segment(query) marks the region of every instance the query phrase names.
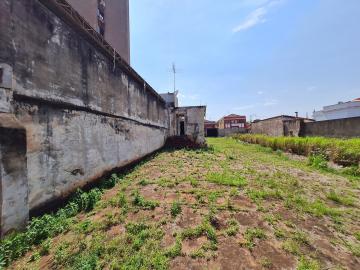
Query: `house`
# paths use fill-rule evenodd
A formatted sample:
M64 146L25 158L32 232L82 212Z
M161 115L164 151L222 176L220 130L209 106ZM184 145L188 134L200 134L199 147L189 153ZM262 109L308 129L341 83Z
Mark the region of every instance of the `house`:
M230 114L221 118L217 123L217 127L220 129L237 128L245 128L246 126L246 116L242 116L234 114Z
M218 135L218 131L216 125L216 121L205 120L204 126L205 136L208 137L217 137Z
M319 111L314 111L313 116L313 118L317 121L322 121L340 119L358 117L360 117L360 98L358 98L351 101L345 102L340 102L337 104L323 107L323 110Z
M258 120L254 121L251 125L251 133L256 134L263 134L271 136L301 136L301 128L304 123L311 122L315 121L312 119L304 118L295 116L283 115L273 117L262 120Z

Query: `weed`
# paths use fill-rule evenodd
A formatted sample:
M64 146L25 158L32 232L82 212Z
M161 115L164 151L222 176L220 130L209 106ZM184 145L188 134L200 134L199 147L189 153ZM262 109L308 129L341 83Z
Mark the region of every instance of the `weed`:
M298 264L297 270L320 270L320 266L318 262L316 260L305 258L307 257L302 256L300 259L299 266Z
M182 249L182 240L180 236L176 237L176 241L174 245L172 247L165 251L165 254L167 257L174 258L181 255Z
M360 241L360 231L359 231L354 234L354 235L357 240Z
M225 233L229 236L234 236L238 233L239 229L239 223L234 219L230 219L227 223L227 230L226 228Z
M321 154L311 154L308 159L308 165L318 169L328 169L328 165L327 162L328 162L325 155Z
M235 187L234 187L230 189L230 191L229 195L232 197L238 196L239 194L239 190Z
M337 194L334 190L331 190L327 195L327 197L328 199L333 201L339 204L341 204L347 206L354 206L354 199L348 196L341 195Z
M181 213L182 209L181 208L181 203L178 201L174 201L171 206L171 214L173 218L174 216L174 218Z
M142 186L146 186L150 184L149 181L145 180L147 179L143 179L139 181L138 184Z
M271 268L273 264L272 263L270 259L265 257L266 258L262 258L260 262L261 266L265 268Z
M50 249L52 245L52 239L47 239L47 240L42 243L41 242L39 253L41 256L48 255L50 253Z
M221 173L216 173L214 172L208 173L206 177L207 181L218 184L228 186L243 187L247 185L247 182L245 178L238 173L232 173L228 171L225 171Z
M133 194L134 197L132 202L134 206L136 206L140 207L144 209L150 210L154 210L155 208L159 206L159 203L155 201L147 200L142 196L140 195L139 190L135 190Z
M283 244L282 248L286 251L294 255L300 255L301 253L299 243L295 241L292 239L287 239Z
M245 246L250 249L252 249L255 245L254 239L264 239L266 238L266 234L265 233L262 229L258 228L248 228L245 232L244 236L246 240Z

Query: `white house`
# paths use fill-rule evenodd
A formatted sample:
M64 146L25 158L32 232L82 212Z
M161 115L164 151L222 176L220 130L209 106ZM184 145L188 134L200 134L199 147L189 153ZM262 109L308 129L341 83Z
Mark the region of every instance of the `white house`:
M313 118L317 121L322 121L338 119L357 117L360 117L360 98L358 98L348 102L340 102L337 104L323 107L323 110L319 111L314 111L313 116Z

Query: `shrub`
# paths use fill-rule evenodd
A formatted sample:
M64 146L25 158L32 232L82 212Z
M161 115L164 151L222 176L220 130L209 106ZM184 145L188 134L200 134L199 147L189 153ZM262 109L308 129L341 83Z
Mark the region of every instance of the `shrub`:
M234 138L252 144L258 144L265 147L270 147L273 151L279 150L307 156L316 155L323 155L326 160L330 160L341 165L345 165L348 166L353 165L357 167L360 161L360 139L342 139L318 137L274 137L263 135L246 134L244 135L235 135Z

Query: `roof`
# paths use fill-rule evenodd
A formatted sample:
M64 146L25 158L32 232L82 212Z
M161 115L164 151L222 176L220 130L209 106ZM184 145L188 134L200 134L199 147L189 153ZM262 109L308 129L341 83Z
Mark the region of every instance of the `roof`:
M212 124L216 124L216 121L206 120L205 118L205 123Z
M263 121L276 119L279 118L283 118L298 119L309 120L313 121L313 119L301 117L292 116L288 115L279 115L277 116L276 116L264 119L261 120L257 119L257 122Z
M246 118L246 116L243 116L235 114L231 114L223 117L224 118Z
M357 98L352 101L359 102L360 102L360 98Z

